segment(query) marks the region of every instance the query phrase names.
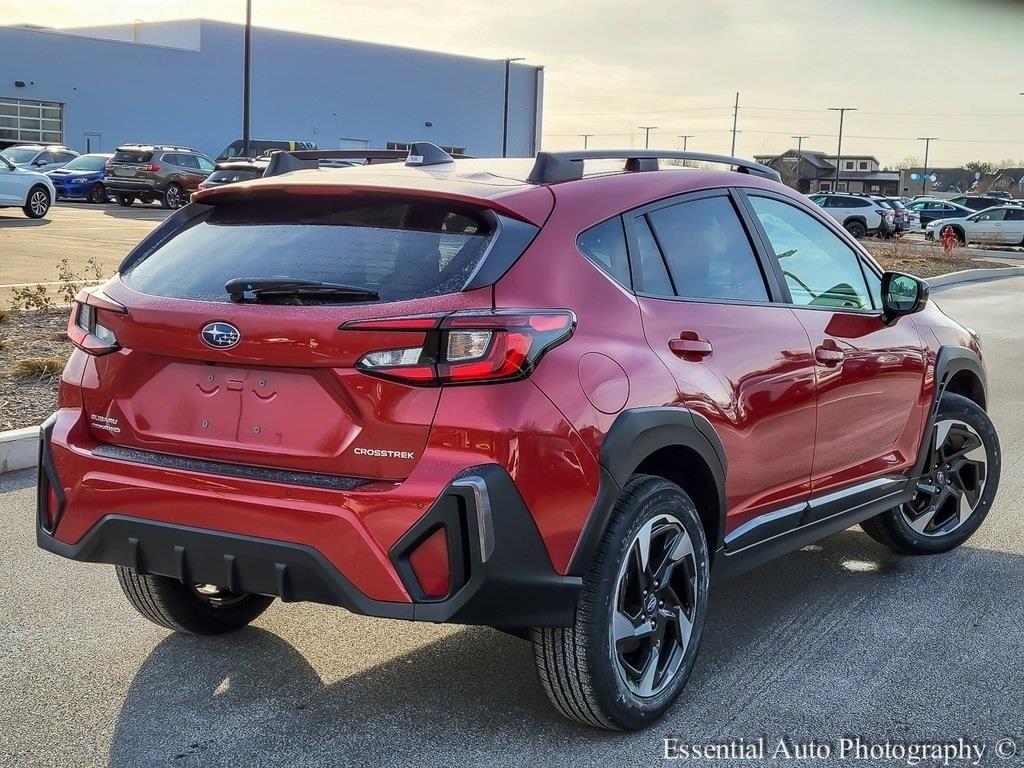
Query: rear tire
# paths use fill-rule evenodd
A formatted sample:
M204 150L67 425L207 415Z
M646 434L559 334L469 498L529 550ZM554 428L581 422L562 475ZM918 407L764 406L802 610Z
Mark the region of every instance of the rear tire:
M858 221L851 221L844 225L847 231L856 239L860 239L866 236L867 232L866 227Z
M960 546L980 527L989 512L998 488L1001 468L1001 456L998 437L988 416L978 404L961 395L945 394L940 403L926 474L918 480L918 493L912 501L861 523L861 527L869 536L885 546L903 554L920 555L943 553Z
M102 183L95 182L90 189L88 197L89 202L96 204L101 204L106 202L106 189Z
M265 611L273 601L273 597L251 594L236 594L223 590L213 593L214 588L203 585L191 586L167 577L138 573L128 568L116 566L118 580L127 599L142 616L160 626L182 633L202 635L215 635L237 630L247 625Z
M36 186L31 189L26 199L26 203L22 209L26 216L31 219L40 219L44 217L48 211L52 201L46 188L42 186Z
M116 199L118 204L123 207L129 207L133 205L136 199L135 195L127 194L117 194Z
M680 487L662 478L643 475L632 477L619 498L580 593L571 627L533 629L535 664L542 684L553 706L566 717L594 728L637 730L656 722L676 700L690 675L700 644L706 614L710 564L705 535L694 503Z

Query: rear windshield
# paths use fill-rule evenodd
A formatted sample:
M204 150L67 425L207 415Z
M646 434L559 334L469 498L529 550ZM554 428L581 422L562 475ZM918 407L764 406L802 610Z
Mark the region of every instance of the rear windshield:
M379 301L409 300L462 291L482 260L491 232L485 216L473 209L455 209L443 203L379 200L341 201L329 198L306 197L294 202L223 203L193 218L184 229L149 252L130 260L121 277L134 290L157 296L210 301L230 301L224 286L228 280L271 278L323 281L370 289L379 293Z
M118 149L113 156L113 162L132 163L142 163L150 161L153 153L149 151L131 150L126 150Z
M250 170L216 170L208 177L207 181L211 182L226 183L231 183L255 179L262 175L256 171Z

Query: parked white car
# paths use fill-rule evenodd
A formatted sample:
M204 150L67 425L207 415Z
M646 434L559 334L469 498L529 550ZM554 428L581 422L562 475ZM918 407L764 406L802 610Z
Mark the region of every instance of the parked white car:
M0 208L13 207L21 207L28 218L39 219L45 216L56 197L55 189L51 180L44 174L17 167L0 154Z
M895 232L895 213L888 203L867 195L829 192L809 195L810 200L820 206L856 238L861 238L869 234L889 235Z
M944 232L948 229L954 234L960 244L978 243L1020 246L1024 245L1024 208L1017 206L996 206L963 218L951 219L938 219L928 224L925 232L926 240L941 240Z
M79 153L62 145L51 145L26 144L10 146L0 151L0 155L17 167L25 168L32 171L45 172L59 168L79 156Z

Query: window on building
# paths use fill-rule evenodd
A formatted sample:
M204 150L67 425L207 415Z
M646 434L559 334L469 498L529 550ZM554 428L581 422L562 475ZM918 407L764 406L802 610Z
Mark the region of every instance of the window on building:
M859 169L862 170L868 170L869 165L867 161L859 161Z
M853 170L854 168L854 161L845 161L845 169L848 170Z
M849 191L848 186L848 182L840 181L837 186L837 191L844 192Z
M395 150L408 151L412 149L412 142L387 142L386 148L389 150ZM451 155L464 154L466 150L465 147L458 147L441 145L440 148L444 151Z
M0 141L18 143L63 143L63 105L59 103L7 98L0 97Z

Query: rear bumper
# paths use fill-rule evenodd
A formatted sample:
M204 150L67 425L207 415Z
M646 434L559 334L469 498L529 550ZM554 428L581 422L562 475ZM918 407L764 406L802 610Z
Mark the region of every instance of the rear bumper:
M223 475L203 477L197 494L195 472L176 468L173 461L160 468L96 456L90 450L84 474L72 468L82 465L84 450L66 443L67 426L53 416L41 428L36 542L41 548L73 560L111 564L192 583L207 583L237 591L272 595L287 601L309 601L340 606L357 613L381 617L510 627L571 625L581 579L558 574L552 567L537 528L510 475L499 465L483 465L461 472L421 507L427 510L383 553L363 527L336 511L345 494L317 487L310 492L333 498L337 519L331 521L307 514L305 527L287 526L291 540L276 539L266 513L272 507L280 519L303 510L287 509L294 493L285 486ZM445 528L450 572L449 592L433 600L421 592L408 560L410 553L439 527ZM176 506L193 512L188 522L151 516ZM82 515L92 521L81 536L72 539L61 532L83 528ZM225 523L214 530L199 523L204 520ZM69 461L68 452L77 455L78 463ZM105 507L96 511L97 498Z
M132 179L125 179L114 177L108 177L106 184L108 191L115 193L133 193L137 194L147 192L155 194L162 193L163 189L155 180L149 179L142 180Z

